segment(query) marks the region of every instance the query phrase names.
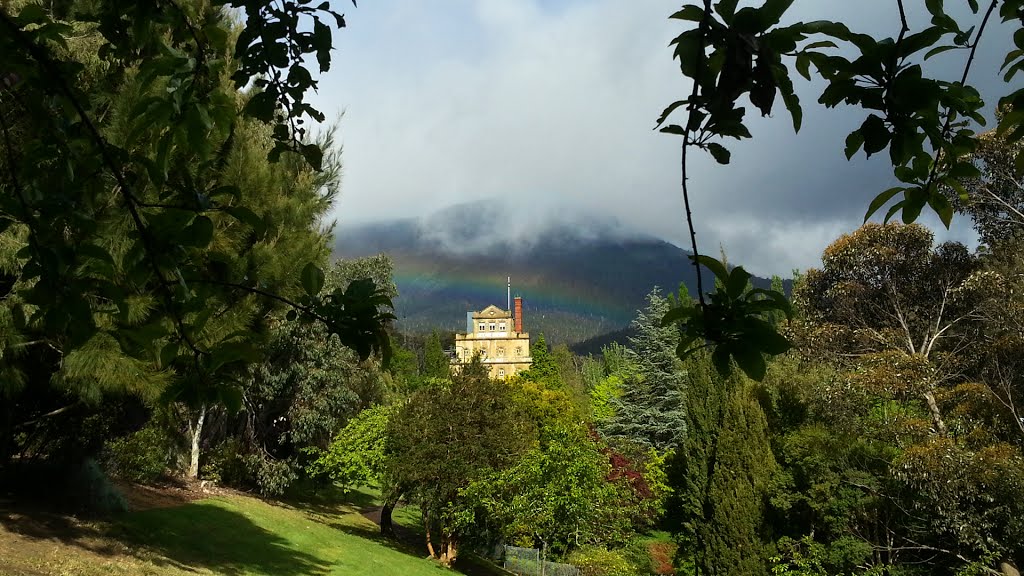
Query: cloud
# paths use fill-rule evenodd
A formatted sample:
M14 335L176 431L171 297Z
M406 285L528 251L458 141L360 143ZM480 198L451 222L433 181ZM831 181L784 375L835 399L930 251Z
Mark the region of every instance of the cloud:
M359 9L347 9L348 28L340 33L335 68L324 77L316 101L327 113L345 111L341 126L345 167L341 201L336 214L341 227L358 222L425 215L454 204L494 197L520 207L509 215L513 222L495 233L510 235L533 227L514 220L545 213L571 221L574 212L612 215L628 228L689 246L680 191L679 139L651 131L662 107L689 92L667 45L683 28L666 17L680 5L678 1L574 0L450 0L445 2L399 1L361 3ZM871 197L893 184L884 159L845 161L842 139L863 120L863 113L852 109L825 110L813 103L820 86L798 85L805 105L804 128L795 136L784 109L770 118L751 118L753 141L731 144L733 163L723 168L701 154L692 160L689 179L701 249L716 254L721 243L732 260L764 275L815 265L822 250L837 234L857 226ZM837 19L878 34L897 34L890 1L816 0L797 4L799 19ZM978 77L990 74L1009 45L1005 35L992 34L978 55ZM962 60L936 58L939 70L952 73ZM970 238L963 220L951 235Z

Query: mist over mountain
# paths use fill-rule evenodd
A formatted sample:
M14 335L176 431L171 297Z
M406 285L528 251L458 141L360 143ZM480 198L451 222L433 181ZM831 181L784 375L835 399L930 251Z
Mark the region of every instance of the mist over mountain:
M544 216L507 202L493 201L458 205L418 219L404 219L350 227L337 231L335 256L346 258L386 253L394 260L399 296L396 302L399 329L414 332L436 329L465 331L466 313L493 304L506 307L506 278L511 276L512 294L524 297L524 328L533 335L544 333L549 342L575 343L626 327L654 285L664 292L675 292L684 283L691 294L696 294L696 271L687 258L689 252L667 242L639 232L627 230L616 221L575 212ZM770 281L755 277L754 285L767 286ZM705 286L711 285L710 273L704 271Z

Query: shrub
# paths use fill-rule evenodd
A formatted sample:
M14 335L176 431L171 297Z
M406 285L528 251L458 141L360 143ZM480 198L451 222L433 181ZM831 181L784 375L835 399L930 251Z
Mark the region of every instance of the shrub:
M172 442L164 430L156 425L150 424L135 433L108 441L103 458L106 469L115 477L135 482L150 483L162 477L166 470Z
M569 555L567 561L575 566L579 567L581 576L635 576L640 573L636 566L629 561L621 552L598 547L588 546L576 550Z
M201 468L201 478L220 484L236 486L251 485L253 481L252 477L247 469L241 447L241 441L236 438L230 438L208 451L204 463Z
M81 466L76 469L70 480L72 490L79 505L86 512L97 514L107 514L126 511L129 507L123 496L111 482L103 469L96 460L89 458L84 461Z
M263 454L258 453L246 455L243 459L246 468L255 481L261 494L268 496L280 496L298 477L290 462L282 460L277 460Z

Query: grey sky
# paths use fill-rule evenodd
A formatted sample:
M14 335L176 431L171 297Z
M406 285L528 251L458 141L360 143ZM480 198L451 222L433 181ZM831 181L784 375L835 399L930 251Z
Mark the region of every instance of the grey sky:
M341 200L336 213L341 228L366 221L426 214L452 204L490 197L516 201L523 209L501 234L516 235L562 216L577 222L585 214L616 217L624 227L650 233L688 248L679 184L679 139L650 130L664 106L689 92L667 45L685 24L666 19L682 2L657 0L364 0L357 9L335 0L350 24L338 37L334 68L323 78L315 101L330 117L345 112L341 124L345 169ZM819 88L797 79L805 110L804 127L798 136L780 103L773 118L751 119L752 141L727 144L733 152L733 164L722 167L698 152L691 165L691 187L701 250L717 254L720 243L733 261L763 275L816 265L822 249L835 237L856 227L873 195L893 184L885 162L847 161L842 152L844 136L864 118L855 110L826 110L815 103ZM834 19L875 34L896 35L893 0L797 0L793 17L803 20ZM992 105L1006 89L993 74L1010 44L1006 33L996 28L985 39L972 75ZM935 59L936 69L957 77L965 55L954 51ZM974 242L966 220L938 236ZM924 13L923 2L910 1L913 19Z

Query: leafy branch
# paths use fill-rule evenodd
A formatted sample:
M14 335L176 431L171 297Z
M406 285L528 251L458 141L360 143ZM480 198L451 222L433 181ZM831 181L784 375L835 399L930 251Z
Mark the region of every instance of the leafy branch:
M752 137L744 122L745 108L736 104L743 96L765 116L770 115L777 95L781 97L798 132L802 122L802 108L791 81L790 66L810 81L812 67L827 84L817 102L831 108L843 103L871 111L860 127L846 137L845 152L849 159L862 149L867 157L888 149L895 176L904 184L879 193L870 204L865 220L902 193L902 198L889 207L885 221L900 213L907 224L916 220L926 205L949 227L955 209L944 191L951 189L964 198L967 194L960 181L978 177L979 170L970 159L979 142L972 126L985 124L981 94L966 82L978 47L998 5L1003 22L1019 21L1014 50L1007 55L1003 68L1006 82L1024 67L1024 0L991 1L977 28L964 29L945 12L942 0L925 0L932 24L916 32L910 27L903 0L895 1L900 28L896 38L879 38L853 31L842 23L827 21L778 25L795 0L767 0L758 7L737 8L737 0L722 0L714 4L707 0L702 5L687 4L670 18L697 24L672 41L682 74L694 82L690 98L670 104L657 120L656 129L683 137L682 184L695 265L715 266L718 286L709 304L699 283L699 311L682 302L665 320L678 323L683 333L715 347L716 365L727 368L731 356L748 375L758 375L763 357L785 349L777 332L761 337L763 327L751 328L747 321L763 321L773 313L789 311L782 294L758 293L756 300L767 302L748 310L743 306L744 291L724 289L732 274L723 263L698 253L686 177L687 147L694 146L708 151L719 164L729 164L730 152L716 139ZM921 61L953 49L969 50L959 82L924 77ZM1003 98L998 133L1016 141L1024 137L1024 92L1023 88ZM666 124L670 116L684 105L688 112L685 125ZM856 52L853 59L824 51L839 49L842 44ZM749 351L736 353L736 342L742 340L757 351L757 362ZM1024 174L1024 151L1015 158L1019 173ZM968 0L974 15L981 10L977 0Z

